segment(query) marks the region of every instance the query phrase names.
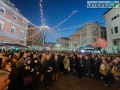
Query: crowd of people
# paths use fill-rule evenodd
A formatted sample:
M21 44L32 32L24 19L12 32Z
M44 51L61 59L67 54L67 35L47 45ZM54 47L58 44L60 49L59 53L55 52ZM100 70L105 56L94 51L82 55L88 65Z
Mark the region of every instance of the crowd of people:
M97 54L98 53L84 53L76 52L62 51L56 52L58 51L29 51L21 50L17 52L11 51L7 52L1 51L0 54L0 90L38 90L40 85L40 84L44 85L47 90L48 90L50 86L53 86L55 82L58 82L58 79L59 73L63 73L62 72L66 75L68 75L68 73L72 73L72 74L81 78L87 78L93 79L93 78L97 80L103 79L105 86L108 86L110 82L114 86L118 86L119 82L120 62L120 54L104 53L105 54L101 53ZM2 72L6 72L7 74L1 74L1 73ZM6 84L4 85L3 86L3 81ZM2 75L2 79L1 76L1 75Z

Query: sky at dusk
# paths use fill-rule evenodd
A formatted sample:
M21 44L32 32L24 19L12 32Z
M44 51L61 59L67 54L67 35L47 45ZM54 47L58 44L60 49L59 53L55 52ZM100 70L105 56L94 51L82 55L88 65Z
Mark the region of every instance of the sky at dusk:
M74 26L83 24L91 21L95 22L97 21L99 23L103 23L102 27L106 25L105 20L103 17L103 14L109 9L88 9L87 6L87 1L85 0L42 0L42 3L43 17L46 18L46 25L50 27L51 28L55 26L68 17L73 11L77 10L77 12L73 15L65 22L55 29L58 29L69 28ZM41 16L40 12L40 8L39 3L40 5L40 0L10 0L13 4L14 2L15 7L17 7L21 14L24 16L35 25L38 26L42 26ZM69 34L63 34L59 32L68 33L72 33L79 29L81 27L76 27L76 28L68 30L63 30L55 31L59 34L67 37L71 35ZM48 35L50 40L47 39L47 41L49 41L53 38L55 39L51 42L55 41L56 37L55 38L52 34L48 33L47 35ZM106 0L104 1L108 1L110 0ZM59 37L59 35L56 36ZM91 0L94 1L96 0Z

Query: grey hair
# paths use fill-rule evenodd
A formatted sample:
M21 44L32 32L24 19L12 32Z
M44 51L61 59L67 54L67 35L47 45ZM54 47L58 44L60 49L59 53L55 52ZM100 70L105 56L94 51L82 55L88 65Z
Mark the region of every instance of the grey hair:
M2 70L0 70L0 77L7 75L11 74L10 73L6 71Z

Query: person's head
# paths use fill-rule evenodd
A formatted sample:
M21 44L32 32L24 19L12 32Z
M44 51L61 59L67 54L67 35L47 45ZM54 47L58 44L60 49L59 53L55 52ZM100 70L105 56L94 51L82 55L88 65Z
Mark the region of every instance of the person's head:
M34 53L33 58L37 58L37 55L35 54Z
M88 56L86 54L85 59L88 60Z
M1 53L1 56L5 56L5 52L3 50Z
M20 58L20 53L16 53L16 57L19 58Z
M25 58L27 58L27 53L24 53L23 56Z
M58 58L57 54L56 56L55 54L55 60L59 59Z
M110 59L112 58L108 57L108 61L112 60Z
M102 56L101 58L102 60L106 58Z
M48 60L50 60L50 55L47 55L46 58Z
M30 51L27 55L28 55L29 58L31 54L30 55Z
M12 59L12 55L11 54L7 57L10 59Z
M80 59L82 59L82 55L80 53Z
M75 56L73 56L73 59L75 59Z
M115 64L116 66L118 64L118 60L114 59L116 60L113 60L113 61Z
M44 54L43 53L42 58L46 58L46 54Z
M29 64L31 63L31 59L30 58L26 58L24 62L24 63Z
M24 52L24 50L21 51Z
M9 75L10 73L6 71L0 70L0 90L6 90L10 81L9 79Z
M3 59L2 57L2 63L3 63L9 58L4 57Z
M17 63L17 58L15 57L13 57L12 61L14 62L12 63Z
M102 63L106 63L106 60L104 59L103 58Z
M98 56L99 59L101 57L99 53Z

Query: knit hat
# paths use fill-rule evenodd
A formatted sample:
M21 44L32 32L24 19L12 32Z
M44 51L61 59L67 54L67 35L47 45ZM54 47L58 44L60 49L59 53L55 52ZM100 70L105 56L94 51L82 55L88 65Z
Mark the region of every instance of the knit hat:
M113 62L117 62L119 61L115 59L114 61L113 59Z
M30 58L26 58L24 62L26 63L31 60Z

